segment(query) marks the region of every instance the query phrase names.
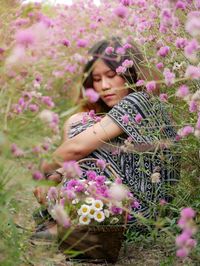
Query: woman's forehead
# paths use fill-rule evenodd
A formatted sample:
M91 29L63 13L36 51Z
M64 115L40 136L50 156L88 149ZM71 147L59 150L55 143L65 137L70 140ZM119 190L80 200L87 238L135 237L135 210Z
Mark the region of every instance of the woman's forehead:
M111 70L112 69L108 67L103 60L99 59L94 63L92 74L95 75L100 74L98 73L106 72Z

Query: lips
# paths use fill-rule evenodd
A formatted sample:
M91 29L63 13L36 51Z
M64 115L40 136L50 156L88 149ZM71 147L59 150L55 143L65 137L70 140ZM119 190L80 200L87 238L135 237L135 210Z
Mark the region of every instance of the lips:
M114 94L107 94L109 95L105 95L104 98L107 99L111 98L116 95Z

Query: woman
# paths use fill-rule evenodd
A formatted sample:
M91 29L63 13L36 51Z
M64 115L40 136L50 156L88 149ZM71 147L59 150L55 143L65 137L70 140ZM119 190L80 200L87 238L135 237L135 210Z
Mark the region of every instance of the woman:
M161 199L168 200L169 198L165 191L166 184L171 184L179 179L179 161L173 152L171 152L170 146L174 143L176 134L169 117L162 103L155 97L145 92L144 87L141 91L135 90L135 84L139 79L143 79L147 72L143 66L145 62L140 51L133 45L122 46L119 38L113 38L109 41L103 41L99 42L89 51L92 58L87 64L84 71L86 77L83 83L84 89L93 88L100 96L100 100L92 107L99 111L107 111L106 115L102 117L99 122L95 122L95 119L88 119L87 123L83 123L83 113L76 114L69 119L65 126L65 140L57 149L53 154L53 162L49 163L43 162L42 167L43 172L49 175L49 179L58 179L62 174L59 170L52 174L52 171L62 166L63 162L74 160L78 161L84 158L88 158L88 161L80 164L82 169L94 168L94 163L89 158L102 159L111 165L114 170L129 187L137 198L140 204L134 211L142 213L145 217L149 217L153 206ZM40 193L37 190L35 193L38 198ZM109 178L109 173L105 171L105 175ZM83 178L85 173L83 170Z

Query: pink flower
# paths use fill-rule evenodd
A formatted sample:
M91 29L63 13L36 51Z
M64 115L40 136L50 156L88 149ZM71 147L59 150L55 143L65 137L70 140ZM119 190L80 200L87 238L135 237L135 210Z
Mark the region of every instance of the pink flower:
M126 68L122 66L118 66L120 67L117 67L116 72L118 75L123 74L126 72Z
M186 233L188 232L183 232L183 233L176 237L176 245L179 247L183 246L187 241L190 237L190 234Z
M40 180L44 178L43 174L39 171L35 171L32 175L33 179L38 180Z
M85 94L86 97L88 98L89 102L93 103L97 102L100 96L99 95L94 89L90 88L88 89L86 89Z
M136 124L137 122L138 124L142 121L142 117L141 114L138 113L135 117Z
M186 78L197 79L199 79L200 77L200 67L196 67L196 66L189 65L186 70L185 75Z
M161 70L162 68L163 70L164 64L161 62L160 62L156 64L157 69Z
M188 136L188 135L193 133L194 132L194 128L190 126L186 126L182 128L178 131L179 136L184 137Z
M88 180L93 181L95 180L97 175L95 171L90 170L86 172L86 174L88 178Z
M200 131L200 114L199 114L196 125L196 129L199 129Z
M70 45L70 41L68 39L64 39L62 42L63 45L67 47L71 46Z
M186 247L192 248L196 247L197 243L198 242L194 239L190 238L186 241L186 245L185 243Z
M165 93L161 93L160 96L159 96L161 101L163 102L167 102L168 100L168 95Z
M132 0L120 0L120 3L125 6L130 6L132 4Z
M200 35L200 12L198 11L193 11L188 14L187 19L185 26L186 31L191 35L191 36L196 37Z
M66 161L68 162L64 162L63 166L64 172L67 178L81 177L82 173L82 171L77 162L75 161Z
M196 56L196 52L198 51L199 47L199 46L198 42L194 39L189 42L187 44L184 49L184 53L187 58L192 59L194 58L195 60Z
M35 104L30 104L29 107L30 111L35 112L37 112L39 110L39 106Z
M49 107L53 108L55 106L54 102L53 102L51 97L49 96L43 96L41 100L43 100L41 101Z
M145 83L145 81L143 80L139 80L136 82L136 86L143 86Z
M180 258L184 258L188 256L189 252L186 248L181 248L176 251L176 256Z
M188 86L184 85L181 85L177 91L175 95L178 97L183 98L187 96L188 94L189 96L189 90Z
M187 39L183 38L177 38L175 42L176 47L179 48L183 49L187 44L188 43Z
M118 184L115 183L111 184L109 191L110 198L114 200L119 201L119 202L127 198L128 196L128 189L122 184Z
M178 0L175 6L176 10L177 9L185 10L186 8L186 3L184 3L184 2L179 0L179 2Z
M117 7L114 9L114 14L119 17L123 19L124 18L127 16L128 11L126 7L121 5Z
M187 207L187 208L182 209L181 213L181 217L185 219L190 219L194 218L196 213L191 207Z
M123 67L128 68L132 67L134 63L132 62L134 61L130 60L126 59L122 64Z
M157 53L159 56L164 57L169 53L170 49L168 46L163 46L165 47L161 47Z
M88 41L84 39L78 39L77 44L77 46L81 48L85 48L88 44Z
M52 211L52 215L53 217L57 222L59 224L65 228L71 227L70 226L70 219L65 211L63 206L60 204L56 204L58 205L55 205Z
M193 101L190 101L189 104L189 111L191 112L195 112L199 109L198 108L197 102Z
M16 39L17 44L21 45L25 47L29 47L27 46L32 45L35 43L35 36L33 32L29 29L25 30L21 30L17 32L15 37Z
M100 169L104 170L106 166L106 162L104 160L100 159L98 159L96 163L97 167L102 168Z
M114 52L114 48L109 46L109 48L108 46L105 50L105 53L109 55L113 53Z
M150 81L146 83L146 86L147 92L151 93L152 92L156 89L156 82L154 81Z
M48 191L48 195L47 193L48 197L48 199L51 200L56 201L58 198L58 192L56 187L50 187Z
M172 86L170 85L174 84L175 80L175 74L174 73L169 70L171 69L165 68L163 72L163 74L165 78L165 82L167 86Z
M129 115L126 114L122 116L122 121L124 124L128 124L129 122Z
M124 55L125 53L125 49L123 47L119 47L116 49L116 53L120 55Z

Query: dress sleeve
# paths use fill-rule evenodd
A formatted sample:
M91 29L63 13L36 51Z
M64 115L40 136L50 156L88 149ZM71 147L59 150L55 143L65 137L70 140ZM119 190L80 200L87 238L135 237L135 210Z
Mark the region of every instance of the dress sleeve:
M161 139L175 139L176 133L172 125L169 117L164 107L160 101L154 97L147 94L143 92L135 92L131 93L125 97L116 105L109 111L107 115L117 123L129 137L131 137L134 142L139 143L150 144Z

